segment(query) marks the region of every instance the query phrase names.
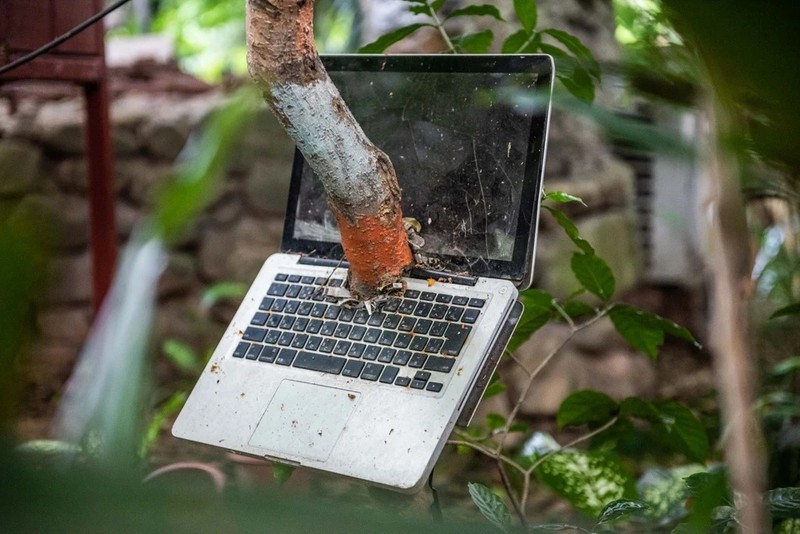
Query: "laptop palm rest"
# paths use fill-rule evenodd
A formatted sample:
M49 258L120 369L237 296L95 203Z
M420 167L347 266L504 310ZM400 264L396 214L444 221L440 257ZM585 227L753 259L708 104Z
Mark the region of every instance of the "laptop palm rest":
M289 380L284 380L278 388L249 441L250 445L294 457L325 461L333 449L360 399L360 393L342 389Z

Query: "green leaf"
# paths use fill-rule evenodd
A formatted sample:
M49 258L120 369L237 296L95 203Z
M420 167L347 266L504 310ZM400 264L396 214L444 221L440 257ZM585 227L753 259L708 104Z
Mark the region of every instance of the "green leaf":
M482 399L486 399L497 395L505 391L507 386L500 380L498 375L495 374L492 380L484 392Z
M487 428L491 430L496 430L504 427L506 423L506 419L502 415L495 413L489 413L486 417Z
M699 346L693 336L687 329L657 315L629 305L617 304L609 311L609 315L617 331L632 347L643 352L652 358L656 358L660 348L664 341L664 332Z
M362 47L358 51L359 53L368 54L375 54L384 52L389 46L403 39L422 27L431 26L431 24L423 23L415 23L397 29L380 37L376 40Z
M800 314L800 302L797 302L781 308L775 311L769 318L772 319L783 316Z
M600 68L591 51L576 37L564 31L555 29L545 29L540 32L551 36L562 44L577 57L589 74L594 78L599 81L600 77Z
M549 54L554 57L556 68L556 77L570 93L581 101L587 104L591 103L594 99L595 91L595 85L593 80L586 68L580 63L578 59L557 47L546 43L540 43L539 47L542 52Z
M176 339L166 339L162 346L162 351L166 358L177 367L182 370L190 372L194 372L199 371L202 364L200 358L192 347Z
M248 289L246 284L235 282L220 282L208 287L203 293L201 300L201 306L206 310L222 300L231 299L242 299L245 295Z
M294 471L295 467L277 462L272 462L272 468L273 478L280 487L287 481L288 481Z
M464 16L490 16L499 21L504 21L500 12L494 5L483 4L485 5L471 5L463 8L457 9L450 13L444 20L448 20L455 17Z
M800 519L800 488L796 487L788 487L774 489L768 492L766 498L772 517L778 519Z
M510 35L503 43L501 48L502 54L507 54L524 53L528 51L522 48L527 47L526 44L531 36L526 30L522 29Z
M581 301L571 300L562 305L562 308L571 319L574 319L590 315L594 315L597 311L594 307Z
M649 508L647 503L637 500L618 499L607 504L603 509L597 522L599 524L618 520L622 518Z
M594 249L589 242L582 238L577 227L566 214L559 210L548 206L543 206L552 216L559 225L573 242L579 248L585 253L591 255L595 253Z
M800 356L796 356L785 359L777 364L771 369L770 374L777 377L784 376L793 372L800 368Z
M661 524L670 523L685 516L686 512L685 503L688 492L684 479L688 476L705 470L704 466L697 464L690 464L669 469L657 468L647 469L637 482L637 489L640 499L649 505L645 515Z
M186 391L177 391L157 407L144 433L138 454L142 457L146 457L151 448L157 440L162 428L167 420L182 408L188 395Z
M493 492L487 487L478 483L468 483L468 490L472 499L484 517L496 527L503 531L508 531L511 524L511 519L509 511L502 499Z
M607 503L619 499L631 499L636 497L634 481L624 467L612 456L607 453L598 451L562 451L551 456L544 460L535 471L537 478L576 507L592 516L599 515Z
M552 191L544 194L543 197L543 201L550 201L556 203L566 203L577 202L586 207L585 203L580 197L559 191Z
M704 427L697 417L687 408L673 401L662 401L650 402L637 397L628 397L620 403L620 417L635 417L651 423L652 430L658 440L664 445L687 456L691 459L702 462L707 458L709 451L709 443L707 434Z
M619 409L618 403L604 393L590 390L583 390L571 394L564 400L559 408L556 421L559 427L582 425L590 423L604 423L612 419L617 413Z
M493 39L493 32L489 30L476 33L463 35L452 39L454 46L461 49L465 52L473 54L482 54L488 52Z
M536 289L523 291L519 296L519 299L522 303L524 307L523 313L517 326L508 344L507 349L510 352L514 352L538 330L548 322L551 318L553 313L553 309L552 305L553 299L552 295L544 291Z
M610 268L605 261L596 255L583 253L576 253L572 255L571 264L571 268L576 278L586 290L594 294L606 303L614 293L615 289L615 278Z
M538 16L536 0L514 0L514 10L518 20L529 35L534 29L536 27Z
M713 469L707 472L697 473L685 478L686 486L691 497L691 505L688 520L688 532L707 532L711 530L715 509L730 504L731 502L726 473L723 469Z

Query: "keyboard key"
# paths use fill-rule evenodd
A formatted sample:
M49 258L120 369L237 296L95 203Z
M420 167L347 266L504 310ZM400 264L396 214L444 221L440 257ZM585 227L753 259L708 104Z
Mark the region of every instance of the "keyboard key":
M283 317L281 314L275 313L271 313L267 321L266 326L271 328L275 328L278 327Z
M295 320L292 330L296 332L301 332L305 331L309 322L309 319L305 317L300 317Z
M441 303L447 304L451 302L452 298L450 294L441 293L436 295L436 302Z
M428 353L438 353L442 347L444 343L444 339L440 338L431 338L426 345L424 351Z
M444 335L446 340L441 349L441 353L450 356L457 356L462 348L464 343L472 328L471 326L450 323Z
M405 387L409 385L411 380L410 378L403 376L398 376L395 381L395 385L403 387Z
M324 338L320 344L318 350L324 353L331 353L336 344L336 340L331 338Z
M414 376L414 380L419 380L426 381L426 382L430 379L431 375L431 373L426 371L417 371Z
M348 341L341 340L336 343L334 348L333 353L337 355L346 355L350 348L351 343Z
M461 321L465 323L474 324L479 316L480 310L473 308L466 310L462 316Z
M249 360L256 360L258 359L263 347L262 345L257 344L253 343L250 347L247 352L245 357Z
M307 342L306 345L306 349L311 351L318 350L319 347L322 341L322 338L318 336L311 336Z
M324 315L324 318L334 320L338 318L338 315L341 310L341 307L337 305L330 305Z
M318 318L323 317L327 310L328 305L320 302L314 304L312 308L310 313L311 317Z
M407 299L403 299L400 305L397 310L399 314L410 315L414 310L417 304L417 302L413 300Z
M434 392L438 392L442 390L443 385L442 383L434 382L429 382L426 387L425 389L428 391Z
M301 278L301 276L296 274L291 274L293 275L289 275L288 280L291 283L295 283L300 282Z
M285 348L281 349L275 361L276 364L288 366L291 365L297 353L297 350Z
M247 352L250 346L250 343L244 342L239 342L232 355L233 357L238 358L243 358Z
M390 363L392 362L396 352L396 350L391 348L385 347L380 352L378 356L377 361L384 363Z
M401 331L408 332L412 331L417 320L413 317L409 316L404 316L401 320L397 326L397 329Z
M449 321L455 322L459 321L464 311L464 308L456 306L450 306L444 318Z
M471 298L470 300L469 298L468 306L472 307L479 308L483 307L485 304L485 299L475 298Z
M267 292L267 296L280 297L284 296L289 287L287 284L273 282L270 286Z
M363 326L357 325L352 327L349 335L349 339L359 341L363 338L366 332L367 328Z
M369 328L366 332L362 340L367 343L375 343L380 336L382 331L377 328Z
M406 365L413 354L407 350L399 350L394 358L393 363L397 365Z
M410 386L410 387L414 389L418 389L423 390L426 384L426 382L425 381L417 380L412 380Z
M320 286L325 284L327 280L325 277L316 277L314 281L314 285Z
M346 358L334 356L328 356L304 351L300 351L294 361L293 367L323 372L333 374L339 374L347 361Z
M452 302L454 305L461 306L466 306L470 300L466 297L462 296L455 296L457 297L453 297Z
M291 284L288 288L283 296L285 296L288 298L297 298L301 289L301 286L296 284Z
M445 316L448 310L448 306L444 304L435 304L432 308L429 317L432 319L441 319L445 318Z
M365 362L357 360L348 360L345 364L341 374L348 377L354 377L354 378L359 376L365 364Z
M397 376L399 371L399 368L391 366L387 366L383 371L380 377L379 382L387 384L392 384Z
M420 300L425 301L434 301L436 294L432 292L428 291L423 291L420 296Z
M325 337L332 336L338 325L335 321L325 321L322 326L319 333Z
M258 326L264 326L266 323L268 318L268 314L263 312L256 312L251 320L251 324Z
M277 345L286 347L290 345L295 335L291 332L286 331L281 333Z
M366 324L369 317L369 314L366 309L362 308L362 309L357 310L353 318L353 322L356 324Z
M416 307L414 311L414 316L419 317L427 317L433 305L429 302L419 302Z
M290 330L292 327L296 319L294 316L284 315L279 325L279 328L283 330Z
M364 351L367 346L362 343L353 343L348 351L347 356L354 358L360 358Z
M273 303L275 299L271 297L264 297L259 307L260 310L269 310L273 304Z
M391 346L393 343L398 333L395 332L384 330L379 337L378 342L380 345Z
M304 348L306 343L309 338L308 334L299 334L294 337L294 339L291 344L292 348L300 349Z
M363 359L372 361L376 359L380 351L380 347L373 345L366 347L362 355Z
M293 300L287 302L285 307L284 310L285 313L292 313L290 314L296 313L299 307L300 303L299 301Z
M369 318L367 322L368 326L381 326L387 314L380 312L374 312Z
M277 281L281 281L279 282L286 281L288 277L288 275L283 273L278 273L280 274L276 274L275 279Z
M267 330L263 328L255 327L247 327L242 337L244 340L251 341L262 342L267 332Z
M319 332L324 322L319 319L311 319L308 324L306 328L306 332L313 334L319 333Z
M409 289L405 291L404 296L408 298L414 299L419 298L420 294L420 291L416 290Z
M278 312L283 312L284 309L287 302L285 299L275 299L275 300L272 306L271 311Z
M280 330L273 329L268 331L265 337L264 342L268 344L276 344L281 334Z
M417 322L414 328L414 333L421 334L427 334L429 331L433 323L430 319L421 319L417 321Z
M259 361L269 363L273 363L278 355L281 349L277 347L272 346L268 346L263 349L259 358Z
M315 288L312 286L305 285L307 286L302 286L298 296L299 300L305 300L309 299L315 293Z
M406 333L401 333L397 335L397 336L393 344L394 347L401 348L407 348L412 339L412 334Z
M422 368L427 358L427 355L420 353L414 353L410 359L408 366L414 368Z
M433 323L433 324L429 333L432 336L440 337L443 336L447 329L448 323L441 321L437 321Z
M365 380L374 381L378 380L384 368L383 364L371 363L367 363L360 377Z
M349 334L351 329L351 325L342 323L337 325L337 326L333 334L336 338L342 339L346 339Z
M306 284L314 284L314 282L315 280L313 276L303 276L301 279L301 283Z
M409 348L413 351L423 351L428 342L430 338L420 335L416 335L411 341L408 348Z
M331 278L328 282L327 286L328 285L331 287L341 287L343 286L345 281L344 279L336 278Z
M350 308L343 308L340 313L339 318L340 321L344 321L349 322L353 320L355 314L355 310Z
M402 316L396 314L389 314L384 321L383 327L388 329L392 329L397 328Z
M435 371L445 373L449 373L454 365L455 359L451 358L444 357L431 355L428 358L424 366L424 369L430 371Z
M388 312L393 312L397 311L399 306L402 300L396 297L390 297L383 307L381 311Z
M304 316L308 316L313 308L314 304L313 302L305 301L300 304L297 311L298 315Z

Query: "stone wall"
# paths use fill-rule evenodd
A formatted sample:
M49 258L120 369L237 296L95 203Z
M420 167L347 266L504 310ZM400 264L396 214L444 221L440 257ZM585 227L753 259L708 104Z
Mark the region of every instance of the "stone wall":
M0 215L33 210L54 235L47 289L36 314L38 336L29 355L23 392L20 434L24 437L47 436L47 424L92 321L86 166L84 157L82 100L72 91L46 91L33 86L0 87ZM163 339L174 338L192 345L201 353L213 346L235 308L233 304L206 310L200 305L204 289L220 282L250 282L266 256L278 250L294 148L272 116L264 110L243 137L216 197L174 249L159 289L159 300L153 348L158 355ZM187 138L225 97L224 89L188 83L141 83L142 76L130 73L116 79L111 111L118 237L122 245L148 209L155 191L169 176ZM548 190L562 190L584 197L589 208L569 208L582 232L615 270L619 295L635 297L641 271L632 209L635 185L631 168L613 158L609 146L586 121L557 112L552 121L545 183ZM551 417L561 400L573 389L594 388L619 396L667 391L680 395L681 389L643 357L627 349L606 320L579 337L543 374L522 411L523 415ZM536 286L564 297L577 287L568 265L573 246L547 215L543 214L535 274ZM548 326L518 350L515 361L503 362L500 372L509 384L508 394L483 404L482 410L506 411L524 376L517 367L519 361L530 369L566 334L564 327ZM703 365L680 349L662 365L671 366L676 357L692 370ZM173 380L175 372L162 356L154 360L160 380ZM652 291L643 298L662 313L670 300Z

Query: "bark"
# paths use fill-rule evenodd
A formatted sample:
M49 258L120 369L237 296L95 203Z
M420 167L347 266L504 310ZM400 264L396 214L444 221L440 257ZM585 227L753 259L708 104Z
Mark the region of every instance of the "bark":
M397 280L412 261L400 209L400 191L394 169L388 157L370 142L341 98L322 65L313 41L313 0L247 0L247 23L248 67L251 75L262 90L265 100L323 183L330 206L338 221L345 255L350 264L349 289L358 298L371 298Z

